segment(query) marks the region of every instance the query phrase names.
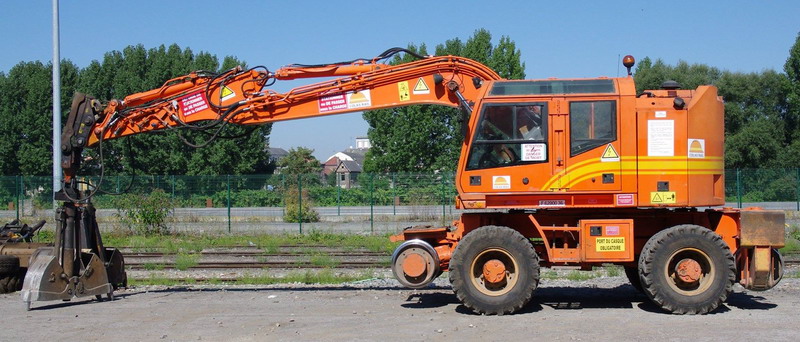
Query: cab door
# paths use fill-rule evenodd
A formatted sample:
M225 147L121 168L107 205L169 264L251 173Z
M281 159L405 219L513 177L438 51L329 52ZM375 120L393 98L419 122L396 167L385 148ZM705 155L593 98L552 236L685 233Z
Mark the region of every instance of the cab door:
M549 115L550 101L535 99L527 99L518 101L488 102L483 103L479 111L480 115L476 120L475 127L467 154L463 158L463 170L458 178L465 193L504 194L547 191L541 187L552 176L551 133Z
M562 103L567 110L568 114L563 120L566 125L566 142L559 152L565 156L564 174L557 190L573 192L578 191L618 191L622 189L622 175L624 159L620 153L622 145L619 132L620 124L618 118L619 103L614 99L571 99Z

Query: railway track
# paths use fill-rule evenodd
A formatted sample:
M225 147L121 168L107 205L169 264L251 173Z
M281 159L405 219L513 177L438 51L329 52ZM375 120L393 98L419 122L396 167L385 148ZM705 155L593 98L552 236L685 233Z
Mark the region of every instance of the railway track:
M123 249L127 268L134 270L182 269L260 269L281 268L304 269L327 268L362 269L388 268L389 264L389 253L364 250L345 249L326 246L282 246L268 250L247 246L237 246L204 250L200 252L181 253L150 251L137 252Z
M313 269L330 268L353 269L381 269L390 267L390 255L385 252L345 249L327 246L289 245L274 247L269 250L248 246L241 246L221 247L198 252L182 253L150 251L136 252L134 247L122 247L128 269L135 270L176 269L269 269L273 268L292 269ZM786 253L784 264L792 267L800 265L800 253ZM179 258L185 258L181 266Z

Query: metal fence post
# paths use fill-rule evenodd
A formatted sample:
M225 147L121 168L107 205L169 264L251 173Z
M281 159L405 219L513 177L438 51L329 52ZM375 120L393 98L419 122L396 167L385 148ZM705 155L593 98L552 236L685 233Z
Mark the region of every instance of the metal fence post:
M370 173L370 189L369 193L370 205L370 229L371 233L374 233L374 202L373 198L374 188L374 174Z
M796 185L797 183L796 192L796 210L800 212L800 168L796 169Z
M441 179L440 184L441 182L442 199L441 197L442 205L442 223L443 227L445 225L446 207L446 198L445 179L443 175L439 178Z
M229 173L227 176L226 174L227 186L227 213L228 229L228 233L231 233L231 178Z
M298 202L299 206L298 210L299 214L299 233L301 234L303 233L302 229L303 219L302 196L302 179L301 174L297 174L298 188Z
M341 206L341 201L340 203L341 197L341 187L338 183L338 180L336 185L337 189L337 216L340 216ZM337 176L337 181L338 179L338 174Z
M738 208L742 208L741 186L741 184L740 170L738 167L736 170L736 180L737 204Z
M16 209L16 219L19 220L20 216L21 197L22 189L21 175L17 175L15 178L15 187Z
M281 209L281 215L285 217L286 215L285 209L286 207L286 198L288 194L288 193L285 182L285 178L284 174L280 174L281 182L281 187L280 187L282 192L281 197L282 208Z
M393 215L396 215L396 208L397 200L396 187L397 189L395 173L392 173L391 176L392 196Z

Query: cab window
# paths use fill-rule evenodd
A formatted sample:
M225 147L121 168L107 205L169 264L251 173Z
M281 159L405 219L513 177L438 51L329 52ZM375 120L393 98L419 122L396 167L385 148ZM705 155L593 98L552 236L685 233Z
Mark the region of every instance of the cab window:
M513 104L491 105L485 106L478 124L467 164L467 170L481 169L532 163L547 162L547 116L545 103L532 103L530 104Z
M571 156L575 156L582 153L607 144L616 140L617 136L616 101L582 101L582 102L570 102L570 148Z

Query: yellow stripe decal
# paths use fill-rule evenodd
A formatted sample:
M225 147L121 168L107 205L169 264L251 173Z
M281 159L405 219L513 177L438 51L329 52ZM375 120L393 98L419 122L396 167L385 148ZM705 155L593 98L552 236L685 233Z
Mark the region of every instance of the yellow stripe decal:
M719 157L712 157L701 160L690 160L685 157L639 157L637 162L635 158L628 157L619 162L602 162L596 159L584 161L570 166L552 176L548 181L544 183L541 189L551 189L552 185L569 173L570 179L560 188L569 188L592 177L597 177L603 173L618 172L622 175L700 175L721 174L724 169L723 159Z

